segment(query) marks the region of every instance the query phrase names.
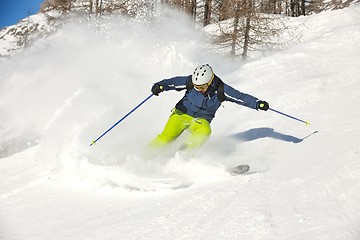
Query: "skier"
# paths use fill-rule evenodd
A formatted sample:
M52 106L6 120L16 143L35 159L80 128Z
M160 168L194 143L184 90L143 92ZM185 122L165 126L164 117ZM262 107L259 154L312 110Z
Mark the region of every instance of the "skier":
M186 76L181 76L173 77L169 79L165 79L154 84L151 90L154 95L158 96L162 91L175 90L179 91L186 90L184 97L177 103L170 116L162 132L150 143L150 147L155 148L162 147L173 141L186 129L191 133L182 148L191 150L200 146L207 140L211 133L210 123L215 116L217 110L223 101L229 101L257 110L262 110L267 111L270 105L265 101L260 100L253 96L241 92L223 82L219 77L215 75L211 67L207 64L196 67L192 75Z

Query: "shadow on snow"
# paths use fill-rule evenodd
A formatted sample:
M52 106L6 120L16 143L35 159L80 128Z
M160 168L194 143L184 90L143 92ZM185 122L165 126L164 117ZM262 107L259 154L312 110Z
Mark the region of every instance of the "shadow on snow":
M302 142L305 139L309 137L318 132L319 131L316 131L303 138L298 138L294 136L289 135L277 132L274 129L270 128L262 127L264 128L256 128L252 129L242 132L231 135L229 136L232 138L245 142L247 142L263 138L270 138L279 140L287 142L298 143Z

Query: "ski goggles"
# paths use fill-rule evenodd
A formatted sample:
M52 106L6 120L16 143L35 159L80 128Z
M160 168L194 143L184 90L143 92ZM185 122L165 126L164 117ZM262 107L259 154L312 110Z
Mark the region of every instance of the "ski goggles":
M194 85L194 87L197 91L204 92L208 89L209 85L208 83L206 84L198 85Z
M199 85L194 84L194 88L198 91L203 92L205 92L211 84L214 78L214 75L213 75L210 81L207 83Z

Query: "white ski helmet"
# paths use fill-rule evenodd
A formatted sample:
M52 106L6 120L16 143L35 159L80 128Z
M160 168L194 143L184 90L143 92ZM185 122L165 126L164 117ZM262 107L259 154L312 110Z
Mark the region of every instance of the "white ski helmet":
M192 81L194 85L199 85L208 84L213 80L214 76L214 75L213 71L209 64L204 64L206 65L201 65L196 68L195 69L193 74L192 75Z

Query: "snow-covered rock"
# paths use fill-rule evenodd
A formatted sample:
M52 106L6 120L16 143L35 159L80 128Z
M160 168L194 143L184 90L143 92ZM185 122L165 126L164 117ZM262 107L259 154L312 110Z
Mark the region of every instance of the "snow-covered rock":
M52 24L52 20L55 16L59 16L59 14L55 12L49 12L46 14L40 12L30 16L22 20L18 23L14 25L4 28L0 30L0 57L8 56L17 51L29 45L37 39L48 36L51 32L55 31L56 27Z

